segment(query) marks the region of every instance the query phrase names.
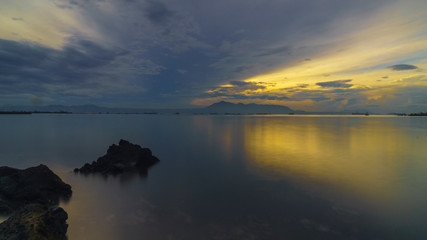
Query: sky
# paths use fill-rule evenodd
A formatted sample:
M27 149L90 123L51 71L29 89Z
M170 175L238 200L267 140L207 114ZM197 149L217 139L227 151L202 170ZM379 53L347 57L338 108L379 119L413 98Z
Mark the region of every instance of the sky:
M62 104L66 105L95 104L108 107L161 108L186 108L205 106L220 101L284 105L296 110L315 111L366 111L382 113L427 111L427 10L427 0L217 0L213 1L187 0L0 0L0 105L41 105Z

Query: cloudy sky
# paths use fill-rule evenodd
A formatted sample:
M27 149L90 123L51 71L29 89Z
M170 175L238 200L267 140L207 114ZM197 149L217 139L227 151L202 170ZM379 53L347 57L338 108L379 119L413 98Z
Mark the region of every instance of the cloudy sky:
M234 102L273 104L285 105L295 109L311 111L369 110L375 112L404 112L427 111L427 0L217 0L213 1L187 0L0 0L0 105L94 104L113 107L187 107L202 106L223 100Z

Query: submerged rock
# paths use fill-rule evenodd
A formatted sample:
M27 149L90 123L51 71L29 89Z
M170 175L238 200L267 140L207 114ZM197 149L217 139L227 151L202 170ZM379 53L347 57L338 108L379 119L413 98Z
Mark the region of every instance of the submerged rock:
M153 156L151 150L148 148L143 148L136 144L131 143L128 141L121 139L118 145L113 144L107 149L107 154L97 159L98 160L91 163L92 164L86 163L83 167L74 169L74 172L79 172L84 174L95 173L99 173L105 175L114 174L120 174L126 172L134 172L132 171L146 172L148 168L160 161L157 157Z
M49 207L45 205L35 204L29 204L19 210L14 212L12 216L2 223L0 225L0 240L67 240L66 234L68 226L66 222L68 215L62 208L56 207Z
M67 199L71 197L71 186L65 183L45 165L39 165L39 166L21 170L8 167L0 167L0 214L9 214L14 211L17 210L25 205L34 203L51 206L58 204L60 199Z

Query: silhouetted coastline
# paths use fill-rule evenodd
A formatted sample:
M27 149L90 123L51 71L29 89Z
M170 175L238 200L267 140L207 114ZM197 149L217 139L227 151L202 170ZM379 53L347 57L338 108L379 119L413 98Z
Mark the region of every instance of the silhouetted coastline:
M412 113L408 114L404 113L395 113L392 115L403 116L427 116L427 112L420 112L418 113Z
M32 114L32 112L20 111L0 111L0 114Z

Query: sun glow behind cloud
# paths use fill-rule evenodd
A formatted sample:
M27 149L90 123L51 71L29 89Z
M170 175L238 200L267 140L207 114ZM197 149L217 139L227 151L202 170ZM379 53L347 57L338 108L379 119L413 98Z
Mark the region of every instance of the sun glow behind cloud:
M59 3L55 1L49 1L45 0L39 1L13 1L1 0L0 19L0 38L8 40L36 42L46 46L58 49L62 47L66 42L68 38L76 34L83 35L88 38L99 38L95 32L80 22L78 12L65 7L60 7Z
M427 104L427 98L420 89L426 90L427 48L427 1L379 0L339 1L290 0L272 1L255 0L250 2L242 0L232 1L222 0L195 4L190 0L175 1L171 0L154 1L136 0L123 2L111 0L30 0L14 1L0 0L0 66L5 70L0 73L0 101L6 104L24 104L34 97L45 99L44 103L81 104L86 102L135 106L188 107L192 105L206 105L220 100L288 105L292 108L311 111L365 110L374 112L403 111L409 106L416 111L423 111Z
M359 102L352 107L361 108L371 105L382 106L387 104L389 99L393 99L400 89L411 86L427 87L427 67L425 59L427 55L427 15L418 4L406 5L402 3L397 3L379 11L375 16L364 19L350 19L332 24L331 32L315 39L304 40L302 44L311 45L324 45L324 49L313 53L305 59L300 59L264 74L257 75L240 81L245 83L256 84L258 88L244 88L230 84L224 84L205 93L211 98L197 99L192 103L202 105L222 99L228 99L234 101L272 103L285 105L306 110L314 110L318 109L327 110L342 109L348 107L351 100ZM341 81L346 81L347 85L325 86L318 83L337 83ZM404 63L413 67L400 69L390 67L400 63ZM329 108L322 107L327 101ZM345 27L353 31L346 32Z

